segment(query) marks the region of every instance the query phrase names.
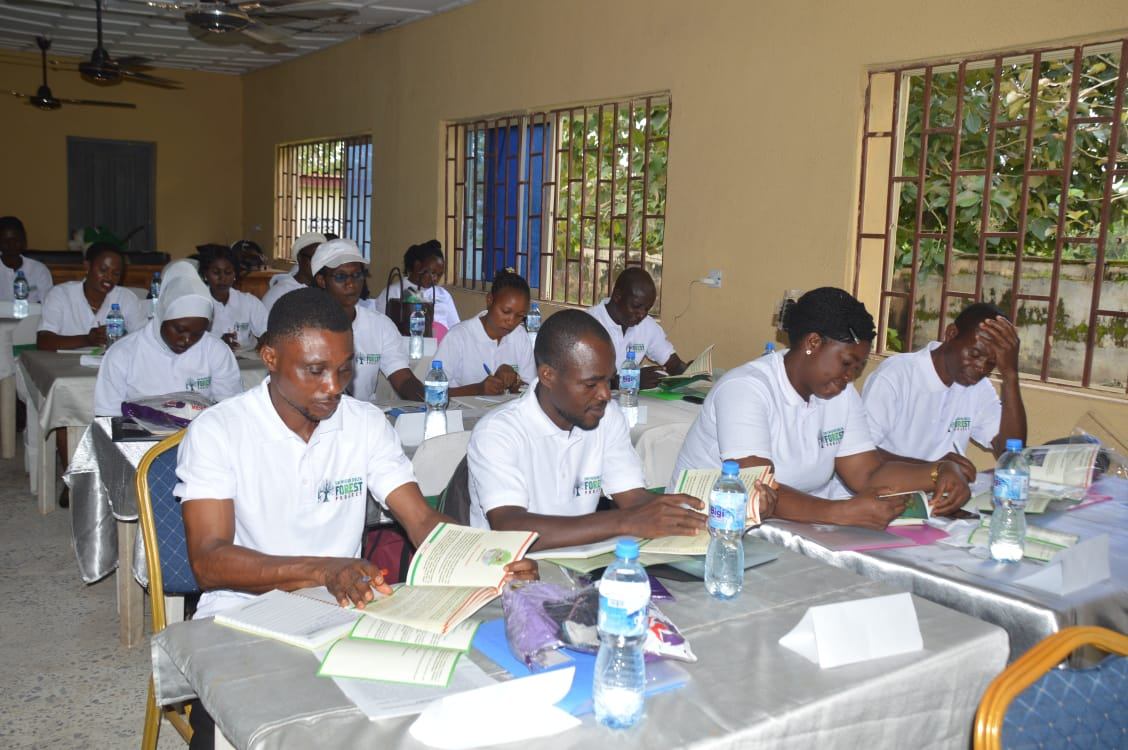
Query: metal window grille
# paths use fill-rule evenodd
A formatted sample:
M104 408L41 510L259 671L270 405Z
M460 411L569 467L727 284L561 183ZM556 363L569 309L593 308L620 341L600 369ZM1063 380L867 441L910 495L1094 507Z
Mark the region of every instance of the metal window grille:
M1040 380L1124 392L1128 378L1128 110L1128 38L1113 42L993 54L951 62L872 71L866 92L854 282L855 294L880 301L878 352L912 351L942 333L966 303L983 300L998 304L1018 326L1021 338L1020 371ZM877 262L881 264L880 289L874 289Z
M666 170L669 142L671 103L668 94L656 94L609 102L452 123L447 126L445 150L445 205L448 281L473 289L486 289L496 271L511 266L528 279L538 299L590 306L609 294L613 280L626 266L643 266L654 278L660 294L666 206Z
M371 258L372 136L351 137L283 145L277 146L276 165L275 257L294 259L291 253L293 241L305 232L331 233L354 240L366 258Z

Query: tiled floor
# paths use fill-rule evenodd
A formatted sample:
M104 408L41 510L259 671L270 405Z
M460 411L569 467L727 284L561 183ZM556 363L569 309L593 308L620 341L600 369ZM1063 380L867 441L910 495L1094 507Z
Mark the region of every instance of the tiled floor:
M10 750L21 748L49 748L95 750L139 747L150 661L147 639L131 650L118 645L113 577L88 586L80 580L72 547L69 511L62 509L43 517L37 513L20 458L0 462L0 668L0 706L0 747ZM184 748L178 734L167 724L162 728L160 748Z

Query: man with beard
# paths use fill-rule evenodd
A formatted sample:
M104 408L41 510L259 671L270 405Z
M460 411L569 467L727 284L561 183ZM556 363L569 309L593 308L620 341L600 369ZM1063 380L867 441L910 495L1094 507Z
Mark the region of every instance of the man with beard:
M492 411L475 426L468 450L472 526L505 530L532 530L539 533L538 550L589 543L621 535L648 537L704 533L706 517L694 509L704 509L702 502L687 495L655 495L645 490L641 463L633 448L627 424L617 404L611 403L611 381L615 374L614 350L610 336L595 318L576 309L554 313L538 333L534 353L538 376L522 397ZM595 512L601 496L609 496L617 508L604 512Z
M371 493L401 524L417 547L438 522L452 520L427 507L397 436L379 409L343 394L353 376L354 352L350 322L343 308L322 290L309 288L288 293L272 309L260 354L270 376L258 387L206 410L190 425L179 449L175 495L181 497L189 560L203 594L194 618L207 617L272 589L293 590L324 584L341 605L365 606L377 592L391 594L377 567L360 557L367 494ZM191 714L195 735L191 747L205 747L213 728L207 715L196 707ZM512 578L536 578L536 562L520 560L505 566Z

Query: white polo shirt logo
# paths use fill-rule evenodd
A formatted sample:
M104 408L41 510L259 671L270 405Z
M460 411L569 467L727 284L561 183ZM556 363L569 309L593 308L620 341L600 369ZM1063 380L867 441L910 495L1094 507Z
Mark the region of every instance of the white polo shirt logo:
M636 355L636 361L641 361L641 357L645 352L647 347L645 343L632 343L627 345L626 350L629 352L634 352Z
M381 358L381 354L371 354L357 353L357 366L363 366L368 365L375 366L379 365Z
M957 417L953 419L948 428L948 432L950 433L962 431L969 431L972 425L972 421L970 417Z
M211 377L209 376L199 378L193 378L189 377L185 382L186 390L192 392L201 391L209 388L211 384Z
M574 487L574 493L577 497L590 494L599 494L602 489L602 475L595 475L582 478L577 480Z
M365 487L363 477L358 476L342 480L326 480L318 487L317 502L321 504L346 501L359 496L364 492Z
M823 431L819 434L818 443L820 449L839 445L843 439L845 431L843 427L839 427Z

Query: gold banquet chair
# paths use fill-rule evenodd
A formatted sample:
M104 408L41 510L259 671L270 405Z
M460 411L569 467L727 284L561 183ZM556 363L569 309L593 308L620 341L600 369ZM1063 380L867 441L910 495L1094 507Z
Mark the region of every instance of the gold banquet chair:
M173 495L176 480L177 449L184 435L182 430L153 446L142 459L137 469L135 482L140 524L148 570L153 636L163 630L168 624L164 598L166 594L183 595L198 593L199 589L188 559L183 520L179 503ZM168 720L186 742L191 738L192 730L188 723L187 714L179 704L165 709L157 704L153 679L150 675L142 744L142 750L155 750L162 716ZM129 575L130 571L118 573Z
M1101 627L1070 627L1044 639L997 676L987 688L976 715L973 746L977 750L998 750L1002 748L1111 747L1128 747L1128 717L1124 710L1128 687L1128 636ZM1107 658L1095 667L1083 669L1055 669L1072 651L1085 646L1094 646L1115 656Z

